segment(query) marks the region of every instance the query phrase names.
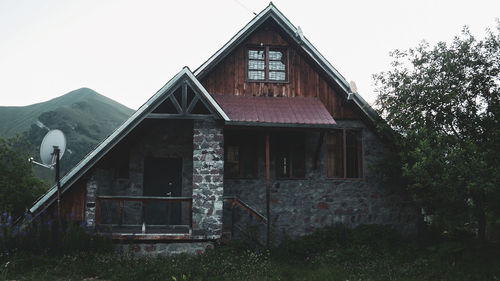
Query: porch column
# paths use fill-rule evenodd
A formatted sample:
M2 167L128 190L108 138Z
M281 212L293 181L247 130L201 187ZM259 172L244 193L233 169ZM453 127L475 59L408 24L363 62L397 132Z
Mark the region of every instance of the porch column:
M224 159L223 134L222 127L213 120L195 120L193 130L193 190L192 194L193 202L192 223L193 235L205 235L210 239L217 239L221 237L222 231L223 195L223 181Z
M85 221L87 225L87 227L91 228L95 227L96 205L96 201L97 189L98 185L97 183L96 176L94 175L89 178L87 182L86 187L87 193L86 191L85 213Z

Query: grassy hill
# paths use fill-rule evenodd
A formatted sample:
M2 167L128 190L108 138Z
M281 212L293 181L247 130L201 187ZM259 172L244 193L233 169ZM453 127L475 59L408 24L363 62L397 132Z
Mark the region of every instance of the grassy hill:
M129 117L134 111L117 102L103 96L88 88L82 88L45 102L22 107L0 107L0 137L6 138L18 134L24 135L33 146L32 155L39 160L39 146L48 129L60 129L65 133L67 140L67 150L62 159L61 166L61 171L63 175L75 165L100 142ZM35 167L35 173L43 179L52 182L54 172L43 168Z
M112 122L121 122L133 113L132 109L128 108L113 100L101 95L89 88L82 88L70 92L64 95L45 102L35 104L27 106L0 106L0 136L5 137L13 136L18 133L22 133L29 130L42 113L53 111L63 108L70 109L72 108L77 109L79 103L83 108L87 105L95 108L92 113L97 113L97 118L92 118L95 120L100 117L105 117L109 120L110 124L115 124Z

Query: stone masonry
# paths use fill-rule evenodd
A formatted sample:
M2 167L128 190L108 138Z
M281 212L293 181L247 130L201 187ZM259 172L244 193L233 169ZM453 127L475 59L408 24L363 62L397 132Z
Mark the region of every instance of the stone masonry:
M192 120L155 120L143 128L139 127L136 133L132 133L125 141L128 144L117 149L114 154L108 155L106 161L114 163L110 165L99 163L90 173L90 178L87 183L86 216L87 223L90 227L94 226L95 212L95 197L101 195L124 196L143 196L144 157L182 158L182 196L188 197L192 195L192 153L193 149L192 144ZM141 225L142 203L138 202L124 202L124 224ZM106 201L101 203L101 223L117 223L119 219L119 206L117 202ZM119 163L113 157L117 154L129 154L129 172L127 178L120 178L115 168ZM189 205L182 202L181 224L188 225L190 218Z
M363 147L364 177L360 179L326 179L326 149L324 140L320 151L319 164L315 170L313 167L314 155L320 136L319 132L306 132L306 175L304 179L276 179L275 172L273 149L271 146L271 198L270 203L272 240L277 241L287 237L292 238L311 233L320 228L339 223L352 227L362 224L373 224L390 225L404 234L409 235L416 233L419 219L418 213L411 202L403 194L391 193L382 183L372 166L385 154L385 147L379 138L361 122L353 121L338 121L338 128L361 128L363 132ZM265 173L265 150L264 137L258 144L258 177L254 179L225 179L224 186L225 195L236 196L263 214L266 210ZM261 240L265 238L265 224L259 222L240 209L236 208L235 225L235 236L240 237L247 230L253 231L257 228L257 238ZM230 216L225 216L225 228L231 224ZM226 206L225 210L229 210L230 206Z
M201 121L195 120L193 130L193 212L193 235L205 235L211 238L220 238L222 231L223 187L224 153L223 140L224 140L222 128L213 120L207 120Z
M95 177L91 177L87 182L86 189L87 189L86 194L85 216L85 221L87 226L90 228L94 227L95 223L96 207L96 197L97 189L98 185L96 180Z

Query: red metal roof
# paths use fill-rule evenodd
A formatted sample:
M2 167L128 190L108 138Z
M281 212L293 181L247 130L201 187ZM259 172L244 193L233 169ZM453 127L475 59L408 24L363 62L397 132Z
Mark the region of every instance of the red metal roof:
M214 95L213 96L228 116L231 122L248 122L263 123L286 124L315 125L334 125L336 123L323 104L318 98L292 97L273 97L249 96Z

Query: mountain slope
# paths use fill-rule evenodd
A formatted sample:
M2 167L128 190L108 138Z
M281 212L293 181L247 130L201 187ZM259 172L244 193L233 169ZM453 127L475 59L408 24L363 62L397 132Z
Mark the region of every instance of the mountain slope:
M24 135L32 145L31 155L39 162L39 146L48 129L59 129L63 131L67 140L67 149L61 160L61 174L63 175L73 167L99 143L112 132L132 114L134 111L88 88L82 88L45 102L22 107L0 107L0 137L6 138L18 134ZM35 174L52 184L54 176L54 171L35 166Z
M95 112L102 116L98 111L99 109L104 110L112 109L109 113L113 115L109 118L113 120L118 119L123 120L132 114L133 110L128 108L113 100L101 95L94 91L88 88L82 88L70 92L62 96L52 99L48 101L27 106L0 106L0 136L5 137L13 136L18 133L22 133L29 130L32 124L34 124L40 115L45 112L53 111L59 108L68 107L80 102L85 102L92 106L97 106Z

